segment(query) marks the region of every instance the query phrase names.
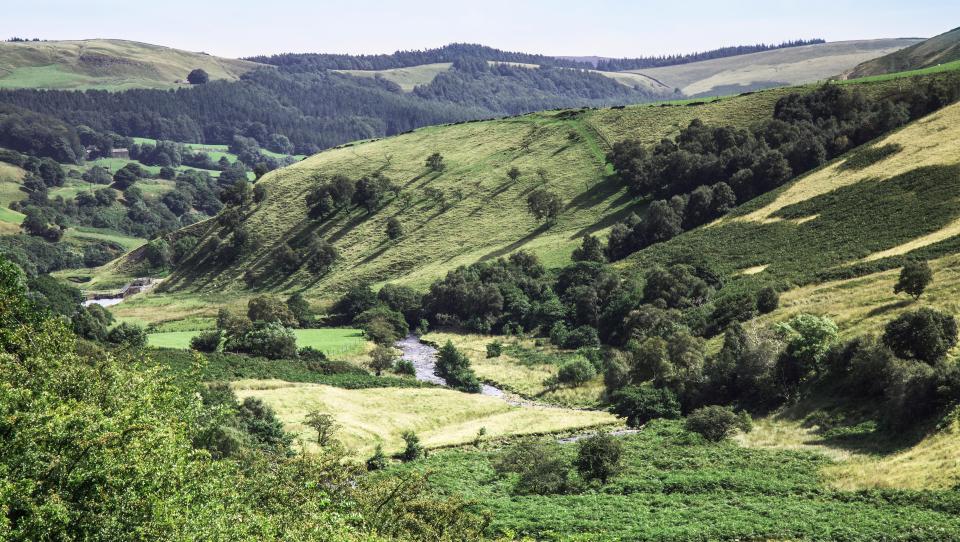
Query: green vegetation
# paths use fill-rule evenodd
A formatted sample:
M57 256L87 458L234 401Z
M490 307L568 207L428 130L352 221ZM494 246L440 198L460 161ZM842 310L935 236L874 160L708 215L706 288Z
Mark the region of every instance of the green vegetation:
M822 456L804 452L745 449L731 443L710 444L683 430L677 422L656 422L637 434L619 438L623 445L621 471L596 490L546 496L513 495L512 484L498 478L494 469L499 453L495 450L460 450L435 453L422 464L411 467L394 467L396 471L431 470L435 484L444 490L479 501L494 512L488 535L508 534L558 541L589 534L591 540L835 539L839 528L846 540L885 540L891 532L914 533L923 540L932 529L948 538L960 532L955 513L955 496L951 491L930 492L881 490L857 494L828 488L820 479L819 469L830 462ZM571 462L577 454L576 445L564 445L560 456Z
M298 348L314 348L333 358L343 355L350 355L364 352L366 343L360 330L347 328L323 328L319 329L294 329ZM194 329L194 331L174 331L150 333L148 337L150 346L158 348L189 349L192 338L202 332Z
M892 53L861 63L845 75L850 78L868 78L903 72L918 73L916 72L932 73L924 70L937 70L953 64L952 68L946 69L956 69L960 58L960 27L933 37Z

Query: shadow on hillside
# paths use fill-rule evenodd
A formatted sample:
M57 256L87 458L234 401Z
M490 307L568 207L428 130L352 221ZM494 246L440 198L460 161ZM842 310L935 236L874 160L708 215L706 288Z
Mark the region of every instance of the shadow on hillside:
M911 427L898 431L886 427L878 415L884 406L876 401L855 400L840 398L839 392L824 391L821 396L804 400L774 414L772 418L800 423L802 427L811 431L805 444L822 446L860 454L887 455L903 451L914 446L936 431L939 416L933 416L925 420L919 420Z
M915 302L913 299L902 299L900 300L888 303L875 307L866 313L866 318L882 315L891 311L909 306Z
M549 224L541 224L541 225L522 238L506 246L491 252L481 257L479 261L485 261L491 259L495 259L506 255L520 248L530 241L546 231L550 228Z
M570 236L570 241L588 235L593 234L599 231L610 227L618 223L623 221L633 213L641 214L641 212L648 204L645 200L624 208L614 213L608 215L595 223L585 227Z

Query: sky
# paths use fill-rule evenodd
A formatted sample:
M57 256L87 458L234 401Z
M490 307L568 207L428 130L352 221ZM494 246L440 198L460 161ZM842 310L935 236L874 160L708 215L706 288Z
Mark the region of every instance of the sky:
M229 57L286 52L317 52L367 54L436 47L453 42L479 43L506 50L553 55L622 57L694 52L728 45L779 42L792 39L822 38L829 41L894 37L930 37L960 25L960 0L865 1L825 0L632 1L622 0L490 0L471 2L432 0L298 0L292 1L274 0L0 0L0 37L59 39L113 38L134 40Z

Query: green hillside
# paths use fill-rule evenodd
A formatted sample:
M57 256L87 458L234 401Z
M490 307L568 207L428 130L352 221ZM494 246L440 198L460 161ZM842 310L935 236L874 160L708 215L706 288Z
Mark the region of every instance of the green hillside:
M705 104L642 106L614 109L547 112L500 120L425 128L397 137L352 145L326 151L287 168L269 174L260 181L266 188L266 197L243 222L256 238L256 248L228 267L209 261L210 253L201 249L169 278L166 288L177 291L245 291L244 276L249 272L265 277L272 290L310 289L315 295L328 295L360 280L393 281L423 287L455 266L503 255L521 248L536 252L551 268L567 264L570 252L585 234L602 231L642 206L611 178L604 159L609 143L631 135L651 144L673 134L695 118L745 126L768 114L783 91L772 91ZM357 177L379 171L401 187L399 195L371 215L359 209L339 214L321 225L309 216L305 196L323 179L339 173ZM303 269L287 278L275 274L274 252L288 241L295 242L313 232L336 245L342 257L330 273L320 278ZM562 195L564 210L551 228L539 223L527 212L526 195L542 185ZM424 164L428 155L439 151L448 167L441 173L429 171ZM387 237L386 221L397 216L406 234L393 242ZM506 173L514 166L521 171L515 182ZM220 235L214 221L210 222L209 238Z
M215 57L204 53L196 53L150 44L120 40L97 39L74 41L10 42L0 43L0 88L92 89L121 90L133 88L173 88L186 84L187 73L196 68L204 69L212 79L236 80L243 74L259 66L253 62Z
M687 96L709 96L731 94L770 87L802 84L825 80L848 70L862 62L892 53L919 42L919 39L883 39L835 42L780 49L673 66L634 71L655 79L670 87L679 88Z
M848 78L855 78L880 75L897 72L927 68L960 60L960 27L892 53L861 63L844 75Z

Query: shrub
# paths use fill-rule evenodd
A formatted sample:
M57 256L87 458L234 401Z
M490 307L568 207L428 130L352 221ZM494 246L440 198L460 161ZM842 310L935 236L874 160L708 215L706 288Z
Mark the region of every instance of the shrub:
M884 411L884 420L893 430L901 430L917 423L933 413L937 406L937 382L935 369L929 365L910 360L892 360L887 370L886 403Z
M114 344L122 345L134 348L141 348L146 346L147 342L147 336L146 331L142 327L124 322L110 330L107 335L107 341Z
M752 427L749 416L745 413L738 415L731 407L723 406L707 406L693 411L686 419L685 428L689 431L697 433L712 442L718 442L727 438L739 429L748 433Z
M412 361L405 359L400 358L396 362L394 368L394 372L401 375L411 376L412 377L416 376L416 369Z
M771 287L765 287L758 292L756 304L757 310L760 314L767 314L776 310L779 305L779 295L775 288Z
M390 239L393 240L400 238L404 233L404 229L401 222L395 217L390 217L387 222L386 231L387 234Z
M328 358L324 352L313 347L308 346L298 349L298 358L305 362L310 362L319 363L328 361Z
M377 444L374 453L366 462L366 467L367 471L373 471L382 470L387 467L387 459L385 455L381 444Z
M916 300L920 297L928 285L932 282L933 276L933 272L926 261L911 261L904 266L894 287L894 293L897 294L904 292L911 296Z
M569 463L564 459L560 445L555 440L531 439L522 440L507 448L495 461L494 468L501 477L510 474L519 475L513 490L517 494L529 494L546 495L563 493L568 490Z
M202 69L198 68L191 71L187 76L187 80L190 84L195 85L206 84L209 80L209 76L207 72Z
M496 358L501 356L503 349L503 344L499 341L493 341L493 342L486 344L486 358Z
M190 348L197 351L206 353L215 352L220 348L222 337L222 332L219 330L212 330L208 331L205 331L192 338L190 342Z
M566 325L562 321L558 321L551 327L549 335L551 343L561 348L565 346L569 332Z
M405 442L406 446L400 457L402 460L407 462L417 460L425 456L425 451L421 444L420 444L418 436L412 431L404 431L402 434L402 438Z
M355 317L353 321L354 325L364 330L369 339L381 345L390 345L409 333L409 327L403 315L385 306L380 305L365 311Z
M596 369L590 361L582 357L578 357L565 363L560 367L556 376L557 382L563 385L567 385L573 387L578 387L592 380L596 375Z
M613 404L609 410L614 414L627 419L627 424L632 427L638 427L651 420L660 418L671 419L679 418L681 413L680 404L675 394L667 389L654 387L648 383L637 386L628 386L614 392L611 398Z
M913 358L932 364L946 355L947 351L957 343L957 325L953 316L928 308L923 308L916 311L904 313L886 325L882 341L898 356L902 358Z
M609 478L615 475L620 469L620 464L623 453L622 444L612 436L606 433L597 433L578 441L578 451L575 466L582 477L586 480L599 480L601 484L606 484Z
M375 372L376 376L381 376L382 371L393 367L397 357L396 352L393 348L381 345L378 345L370 354L370 358L369 367Z

